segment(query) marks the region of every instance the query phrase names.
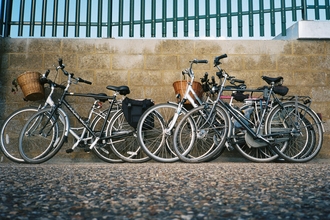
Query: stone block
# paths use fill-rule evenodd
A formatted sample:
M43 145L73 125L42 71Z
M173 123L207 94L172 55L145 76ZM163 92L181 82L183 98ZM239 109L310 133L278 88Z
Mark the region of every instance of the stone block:
M310 68L312 69L321 70L325 70L329 71L330 69L330 56L328 55L321 55L319 56L311 56L310 59Z
M129 76L128 71L124 70L123 71L117 70L96 70L95 73L95 85L105 85L103 86L111 85L118 86L125 85L129 85Z
M277 57L277 68L279 71L298 70L304 70L309 69L309 60L308 55L302 56L283 55Z
M88 53L90 54L95 52L95 44L96 40L94 39L84 40L86 39L67 39L63 40L62 38L62 52L63 54L78 53Z
M28 54L22 53L16 53L14 54L9 54L9 56L8 69L19 70L23 71L22 72L22 73L26 71L40 71L44 69L44 59L43 54L37 53L26 53Z
M276 70L276 55L249 55L251 56L246 56L244 57L244 61L245 69L248 70Z
M162 45L163 49L162 50L162 54L166 54L164 55L171 54L169 55L176 54L194 54L194 49L195 51L194 45L195 47L195 41L191 41L175 40L163 40Z
M113 55L111 65L113 70L128 70L126 71L133 70L142 70L144 66L144 55L126 55L120 54L118 55Z
M324 55L326 52L325 42L323 41L303 40L305 41L294 41L292 42L292 46L293 54L298 55Z
M79 54L78 57L78 68L81 69L110 69L111 65L111 63L110 54Z
M130 77L130 85L135 86L159 86L163 84L162 81L162 76L161 72L157 71L131 71L129 75Z
M173 70L177 69L178 64L177 63L177 57L173 55L147 55L143 58L145 58L145 64L144 68L147 70Z
M45 53L60 53L62 52L61 43L62 42L61 39L51 38L40 39L36 38L29 38L27 41L27 52L34 51L34 52ZM63 52L65 53L65 48Z

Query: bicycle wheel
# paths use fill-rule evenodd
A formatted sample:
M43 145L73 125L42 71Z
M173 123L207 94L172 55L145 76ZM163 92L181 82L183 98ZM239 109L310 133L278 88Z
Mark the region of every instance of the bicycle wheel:
M273 161L278 158L278 155L267 146L263 146L263 143L258 144L257 140L253 140L250 135L245 132L247 131L242 130L239 128L235 128L235 126L232 127L234 127L231 138L233 141L235 149L244 157L249 160L255 162L269 162ZM258 126L258 123L260 123L260 106L257 106L257 109L254 107L249 119L252 121L255 126ZM250 105L245 105L240 108L243 111L245 111L251 107ZM246 142L246 138L248 138L250 142L255 142L256 144L254 145L249 144ZM261 129L260 132L261 135L264 134L264 129Z
M148 109L141 117L138 124L137 129L137 137L141 147L144 152L151 158L156 161L161 162L174 162L179 160L173 148L173 134L176 126L186 112L186 110L182 109L181 113L178 117L172 129L169 131L169 126L174 119L174 115L178 110L178 105L171 103L164 103L155 105Z
M212 110L212 105L203 105L192 110L185 115L178 125L174 133L173 142L174 140L174 148L177 155L183 162L203 162L210 159L224 148L229 130L229 118L226 112L221 107L217 106L216 109Z
M38 107L34 107L30 106L32 107L25 107L18 110L17 110L8 116L4 122L1 128L0 145L2 151L7 158L14 162L20 163L24 163L25 162L20 155L18 147L19 137L21 130L29 118L38 111Z
M286 132L285 136L289 136L288 141L282 142L286 146L275 145L274 150L284 159L289 162L307 162L314 158L319 152L322 146L323 138L323 131L320 119L311 109L300 103L290 102L286 102L281 106L275 107L270 113L266 120L266 134L273 135L279 134L283 136L283 131Z
M113 117L107 129L107 136L113 136L109 141L110 148L116 155L124 161L129 162L145 162L151 159L148 156L141 148L138 142L136 133L136 129L130 126L127 121L122 110L119 110Z
M111 149L110 145L108 141L104 140L99 143L92 149L93 153L101 159L106 162L114 163L118 163L125 162L115 154ZM108 112L108 110L104 110L96 115L91 123L91 127L93 131L99 134L103 125L106 115ZM112 117L118 110L116 109L109 114L111 114L107 122L107 127L108 127ZM93 142L93 138L91 142L92 144ZM106 134L106 131L103 132Z
M51 109L47 108L40 111L33 115L27 122L24 126L20 134L19 141L19 152L22 157L26 162L31 163L42 163L48 160L54 156L60 149L64 142L64 117L60 114L56 114L51 117L50 115Z

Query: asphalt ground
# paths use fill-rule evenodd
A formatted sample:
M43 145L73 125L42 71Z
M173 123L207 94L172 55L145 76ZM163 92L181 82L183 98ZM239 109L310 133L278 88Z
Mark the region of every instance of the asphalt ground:
M310 162L301 164L281 163L253 163L231 158L222 158L213 162L194 164L178 163L164 163L150 162L138 164L128 163L113 164L102 162L79 162L55 160L37 165L6 163L0 163L0 219L185 219L316 219L330 219L330 160L315 159Z

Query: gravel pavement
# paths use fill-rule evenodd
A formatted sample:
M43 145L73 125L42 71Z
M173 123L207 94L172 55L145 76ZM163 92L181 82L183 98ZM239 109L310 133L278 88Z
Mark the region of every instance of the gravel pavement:
M302 164L274 163L261 164L246 162L231 162L221 161L197 164L174 163L166 164L151 162L140 164L125 163L121 164L97 163L48 163L37 165L31 165L8 163L0 164L0 219L147 219L286 219L330 219L330 160L320 160Z

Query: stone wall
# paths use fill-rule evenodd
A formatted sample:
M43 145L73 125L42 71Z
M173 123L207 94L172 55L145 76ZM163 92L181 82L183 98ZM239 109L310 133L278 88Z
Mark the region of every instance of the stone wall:
M313 101L312 108L322 114L326 131L324 145L319 157L330 158L329 132L330 114L329 106L330 102L330 41L317 40L309 41L283 41L277 40L271 41L249 40L176 40L140 39L50 39L0 38L1 45L0 100L0 122L11 112L18 108L30 104L23 101L21 90L16 94L11 93L11 81L20 74L29 70L43 73L47 68L51 70L50 78L55 80L56 72L54 67L57 63L58 57L62 58L67 70L82 78L93 82L93 86L83 85L73 87L74 91L106 92L111 94L104 88L108 85L128 85L131 90L130 98L151 98L158 103L170 100L175 100L172 83L182 78L181 71L189 66L189 60L196 59L209 59L209 64L200 64L193 66L198 80L206 72L213 76L216 70L212 65L214 57L224 53L228 53L228 58L223 60L223 68L232 75L245 80L249 87L254 88L265 84L261 79L262 75L284 77L284 84L290 88L289 94L306 95L312 97ZM65 77L59 73L56 79L57 83L64 81ZM84 105L76 100L77 105Z

